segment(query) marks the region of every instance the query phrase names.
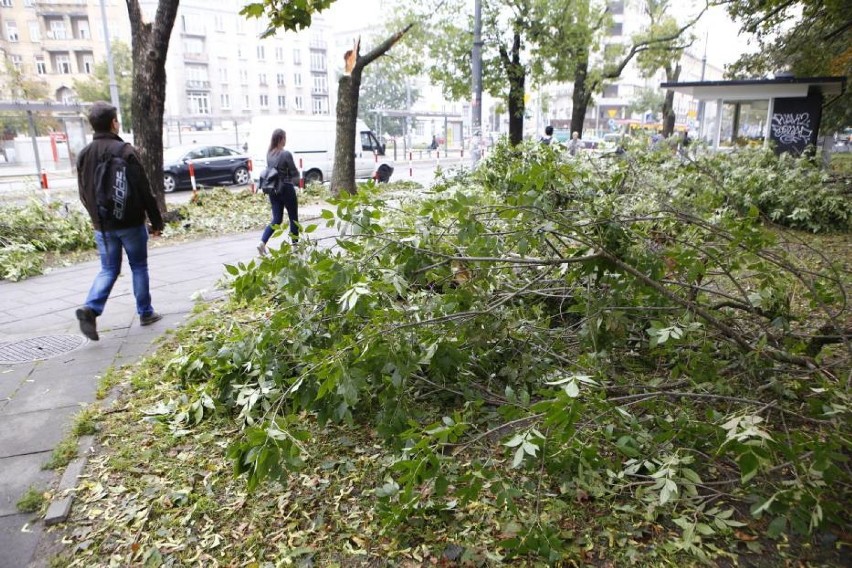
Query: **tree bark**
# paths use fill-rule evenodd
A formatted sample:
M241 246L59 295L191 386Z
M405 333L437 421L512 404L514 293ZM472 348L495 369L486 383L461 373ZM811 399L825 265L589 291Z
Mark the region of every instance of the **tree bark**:
M588 89L587 85L588 63L588 59L584 58L577 63L575 68L574 77L572 100L571 132L577 132L582 137L587 106L591 99L590 93L587 93Z
M335 153L331 184L331 193L336 196L345 191L351 194L356 194L355 173L355 152L356 125L362 73L366 66L385 53L403 37L414 24L409 24L403 29L385 40L372 50L363 56L360 55L360 39L344 56L346 63L345 72L338 82L338 100L336 110L336 130Z
M501 61L509 82L509 90L507 103L509 118L509 141L511 145L518 145L522 140L525 109L525 103L524 99L525 91L526 70L520 60L521 50L521 35L522 23L515 21L513 40L510 53L502 44L499 49Z
M139 152L142 164L161 211L165 214L167 210L163 188L163 147L162 142L166 79L165 63L169 42L180 0L159 0L154 23L144 22L138 0L126 0L131 27L133 64L132 125L134 144Z
M662 108L663 124L662 136L666 138L670 137L674 132L676 117L673 107L674 94L674 90L667 90ZM667 65L665 69L666 73L667 82L674 82L678 81L682 67L679 62L673 71L671 65Z

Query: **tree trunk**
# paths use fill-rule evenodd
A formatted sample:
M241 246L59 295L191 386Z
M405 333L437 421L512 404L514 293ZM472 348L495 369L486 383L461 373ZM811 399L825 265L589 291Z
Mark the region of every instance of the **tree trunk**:
M526 71L520 60L521 44L520 24L516 25L510 54L501 46L501 59L509 81L509 91L507 104L509 117L509 141L511 145L517 145L522 141L525 106L524 100Z
M662 136L666 138L670 137L674 132L676 117L673 107L674 94L674 90L667 90L662 108L663 122ZM673 72L670 65L665 67L667 82L677 82L681 72L681 64L678 63Z
M572 100L571 132L577 132L582 137L587 107L592 97L587 92L588 59L582 58L575 67Z
M386 52L401 39L413 24L409 24L402 30L392 35L362 57L360 53L360 39L356 41L352 49L345 53L345 71L338 84L338 99L336 111L336 130L335 153L331 184L331 193L336 196L344 190L351 194L356 194L355 173L355 147L356 125L362 73L364 68Z
M138 0L126 0L131 25L133 62L132 127L134 135L134 144L140 155L143 167L161 211L165 214L167 210L163 188L163 146L162 142L166 79L165 64L169 42L180 0L159 0L154 23L144 23Z
M331 185L332 194L336 196L344 190L351 194L356 194L354 157L356 153L355 147L356 125L361 77L360 69L349 75L344 75L339 79L338 88L338 97L336 111L336 131L335 154Z

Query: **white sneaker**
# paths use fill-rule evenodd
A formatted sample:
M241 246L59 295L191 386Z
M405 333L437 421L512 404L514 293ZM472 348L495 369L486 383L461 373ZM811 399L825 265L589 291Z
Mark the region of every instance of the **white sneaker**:
M268 255L268 251L265 243L261 242L257 245L257 247L258 253L262 256L264 256Z

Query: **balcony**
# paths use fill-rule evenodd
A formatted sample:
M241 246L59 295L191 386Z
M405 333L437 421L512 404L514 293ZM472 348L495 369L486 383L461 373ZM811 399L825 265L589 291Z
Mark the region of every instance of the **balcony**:
M211 86L211 82L207 80L186 79L186 85L187 89L196 90L210 90Z
M202 53L184 52L183 57L185 62L198 62L207 63L209 59L208 55L206 53Z

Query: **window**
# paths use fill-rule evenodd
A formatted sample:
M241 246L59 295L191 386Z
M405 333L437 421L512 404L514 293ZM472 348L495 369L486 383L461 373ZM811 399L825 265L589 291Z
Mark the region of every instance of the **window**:
M190 114L200 114L205 115L210 114L209 98L207 93L203 92L188 92L187 95L188 109Z
M608 7L609 13L615 15L619 15L624 14L625 4L624 0L617 1L612 1L608 3Z
M276 61L281 62L285 61L284 60L284 55L285 51L283 47L279 46L275 47L275 57Z
M326 71L326 56L325 52L312 50L310 53L311 59L311 71Z
M259 95L259 104L260 108L264 109L268 108L269 104L269 102L268 95L264 94L260 94L262 95Z
M265 59L265 47L262 45L258 45L257 48L257 57L258 61L264 61Z
M40 42L41 40L40 33L40 29L39 25L37 21L28 21L28 26L30 41L35 42Z
M62 40L67 39L67 35L64 20L58 19L52 19L49 23L49 27L48 38L57 39Z
M228 75L227 60L224 58L218 58L218 71L219 79L221 83L227 83L228 79Z
M55 56L55 67L58 73L65 74L71 74L71 70L70 59L68 55L64 54L60 54Z
M185 70L187 81L187 86L194 89L210 88L210 84L208 72L208 67L205 65L186 65Z
M45 61L42 57L37 57L35 61L36 61L35 65L37 75L43 75L47 74L47 66Z
M313 75L313 94L328 94L328 89L327 76L323 75Z
M222 32L226 31L224 19L225 18L221 15L218 14L214 16L214 27L217 32Z
M13 7L13 5L12 0L0 0L0 7Z
M243 53L243 48L240 46L238 46L237 49L237 55L238 59L244 60L245 58L244 51Z
M267 84L267 74L265 73L259 73L258 75L258 79L259 85L264 86L268 85Z
M94 68L95 64L93 55L89 54L84 54L81 58L82 65L81 66L82 71L86 74L90 74L94 73Z
M312 101L312 113L316 115L328 114L328 99L325 97L315 97Z
M230 97L228 93L223 93L221 94L220 95L220 105L223 110L228 110L231 108L230 105Z
M294 76L294 86L297 87L301 87L302 83L301 78L301 74L299 73L295 73Z
M192 34L203 35L205 31L202 17L197 14L186 14L181 16L181 28L183 32Z
M11 55L10 58L12 66L18 71L22 71L23 64L23 60L22 56L18 55Z
M298 49L294 49L293 54L293 64L296 65L301 65L301 51Z
M250 96L246 94L246 95L243 96L243 106L244 110L250 110L251 108Z
M302 97L298 95L294 97L294 103L296 110L300 110L299 111L303 110L303 102Z
M285 86L285 74L283 73L277 73L276 77L277 85L282 87Z
M604 88L603 97L606 98L618 98L618 85L609 85Z
M240 78L241 84L248 84L248 73L247 69L241 67L240 72Z
M284 110L286 110L286 96L284 95L279 95L277 98L278 105L279 109Z
M183 39L183 43L184 53L191 54L205 54L204 41L199 38L195 38L189 37Z
M621 36L623 32L623 23L617 22L610 27L608 31L608 35L613 36Z
M19 40L18 28L15 21L5 21L6 35L7 41L14 42L18 42Z
M88 20L79 20L77 24L78 38L81 39L91 39L91 35Z

